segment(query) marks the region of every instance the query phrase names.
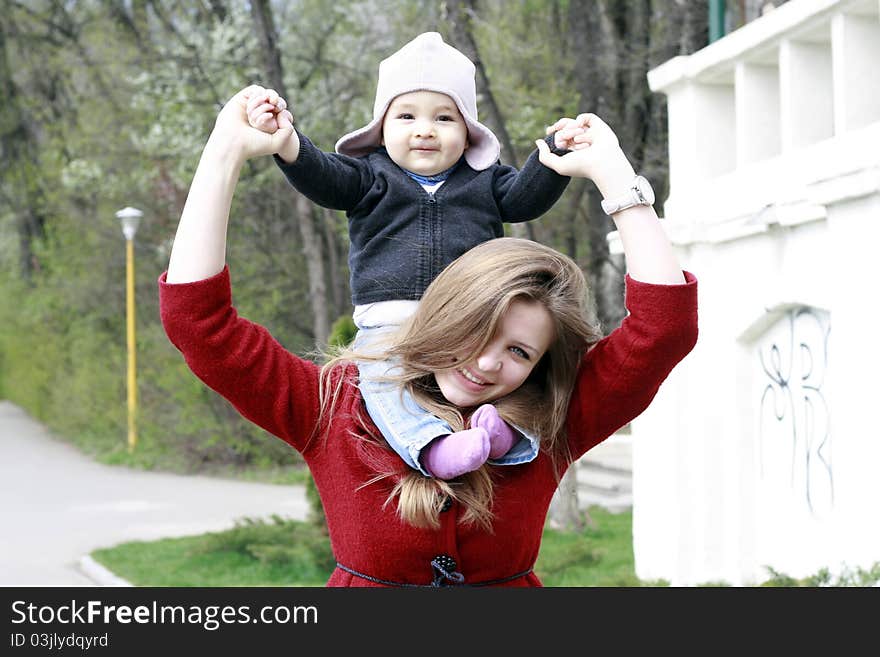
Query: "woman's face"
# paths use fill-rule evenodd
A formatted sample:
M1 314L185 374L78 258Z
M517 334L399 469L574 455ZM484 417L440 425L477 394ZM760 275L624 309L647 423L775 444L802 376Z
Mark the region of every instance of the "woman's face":
M501 398L520 387L541 359L553 340L553 323L548 311L541 302L518 299L513 301L501 319L495 334L482 352L474 359L454 369L437 372L435 377L439 387L446 400L460 407L472 407Z

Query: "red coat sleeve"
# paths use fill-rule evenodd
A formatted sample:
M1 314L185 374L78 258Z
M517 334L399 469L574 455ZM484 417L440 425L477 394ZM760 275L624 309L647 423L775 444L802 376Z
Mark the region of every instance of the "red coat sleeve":
M691 273L685 272L686 283L681 285L659 285L643 283L627 276L625 304L629 312L619 327L591 348L586 355L580 369L569 409L567 428L571 457L576 459L643 412L652 401L662 383L675 366L693 349L697 339L697 280Z
M159 277L160 315L167 336L184 357L192 372L212 389L228 400L244 417L289 443L301 452L307 448L317 422L319 409L319 369L316 364L300 358L289 352L263 327L240 317L232 304L229 270L227 266L221 273L204 280L182 284L167 284L165 272Z

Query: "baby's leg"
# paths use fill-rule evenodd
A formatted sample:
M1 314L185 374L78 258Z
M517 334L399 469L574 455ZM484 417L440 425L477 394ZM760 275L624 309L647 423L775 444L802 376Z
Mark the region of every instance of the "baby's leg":
M472 427L478 427L483 429L487 432L490 442L490 447L488 458L497 459L506 454L521 437L518 433L511 428L499 415L494 406L490 404L484 404L477 409L471 417L470 423Z
M453 433L436 439L429 444L422 452L422 465L435 477L441 479L451 479L477 469L485 463L489 456L490 450L490 442L488 433L483 429L478 427Z

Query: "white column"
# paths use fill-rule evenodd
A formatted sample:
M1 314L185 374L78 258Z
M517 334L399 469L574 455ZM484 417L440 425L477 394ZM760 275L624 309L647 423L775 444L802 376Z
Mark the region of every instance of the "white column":
M833 18L831 27L832 41L834 93L834 128L837 135L863 127L880 119L880 47L880 22L875 18L868 18L841 13Z
M788 152L830 138L834 131L834 116L831 47L830 40L826 43L812 43L787 40L781 42L779 56L780 84L780 130L782 152Z
M780 153L780 110L779 71L776 66L755 64L741 61L735 67L736 154L738 166L768 159Z
M732 84L703 84L691 81L687 81L668 90L670 181L670 195L674 194L678 182L688 186L734 170L736 163L735 119L734 110L734 89Z

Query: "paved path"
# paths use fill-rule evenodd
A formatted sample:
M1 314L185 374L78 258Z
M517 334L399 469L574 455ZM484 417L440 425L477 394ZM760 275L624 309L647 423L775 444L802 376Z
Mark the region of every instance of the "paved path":
M80 568L80 558L93 550L132 540L146 540L203 533L232 527L238 518L277 515L303 519L307 510L303 487L254 483L205 477L146 472L96 463L71 446L53 438L46 428L9 401L0 400L0 586L92 586L97 582Z

